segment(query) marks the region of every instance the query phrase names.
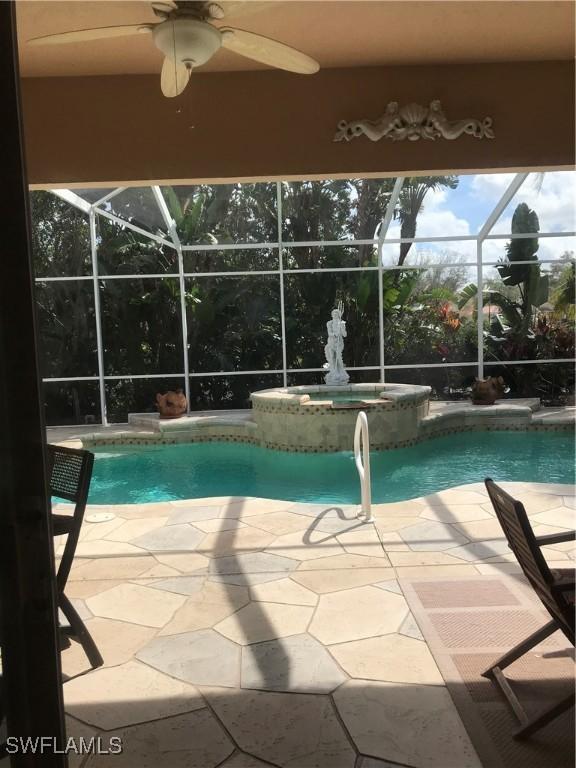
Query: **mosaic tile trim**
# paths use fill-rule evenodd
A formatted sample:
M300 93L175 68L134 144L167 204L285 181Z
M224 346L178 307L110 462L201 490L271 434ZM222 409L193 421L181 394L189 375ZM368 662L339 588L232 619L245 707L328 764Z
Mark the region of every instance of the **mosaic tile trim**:
M140 445L158 444L163 445L172 445L182 443L195 443L218 442L251 444L260 446L273 450L304 453L328 453L342 450L340 446L327 444L319 447L297 446L280 443L265 443L255 435L227 434L223 432L208 434L184 434L177 437L165 437L155 433L148 436L129 437L125 436L110 437L98 435L82 441L84 447ZM420 433L417 438L395 441L383 444L376 441L371 441L371 447L375 450L392 450L398 448L410 447L427 440L459 433L478 431L487 432L498 432L502 431L519 432L531 431L540 432L571 433L575 431L575 425L572 421L564 424L548 424L524 422L522 424L488 423L477 423L448 426L432 423L422 425Z
M253 413L269 413L276 414L280 413L305 416L312 414L331 416L337 415L346 409L332 407L332 403L328 404L291 403L284 401L277 402L261 400L253 400ZM414 410L419 406L425 404L428 400L427 396L420 396L412 399L396 400L384 400L376 402L359 402L357 410L366 409L373 411L399 411Z

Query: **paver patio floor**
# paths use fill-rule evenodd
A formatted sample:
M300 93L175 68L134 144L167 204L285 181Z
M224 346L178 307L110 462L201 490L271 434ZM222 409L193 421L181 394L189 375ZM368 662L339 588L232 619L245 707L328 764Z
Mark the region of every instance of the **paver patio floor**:
M415 768L474 768L480 765L441 676L399 587L398 579L519 572L502 536L482 484L473 484L401 503L375 505L373 523L362 523L355 507L328 507L258 499L222 498L88 509L114 512L113 521L85 524L66 592L81 611L105 660L105 667L83 674L88 664L76 642L63 652L64 688L70 735L121 735L125 747L122 756L90 755L85 765L222 768L384 768L404 754ZM524 502L539 534L574 528L573 486L505 482L504 486ZM573 543L543 548L548 561L557 567L570 567L576 554Z

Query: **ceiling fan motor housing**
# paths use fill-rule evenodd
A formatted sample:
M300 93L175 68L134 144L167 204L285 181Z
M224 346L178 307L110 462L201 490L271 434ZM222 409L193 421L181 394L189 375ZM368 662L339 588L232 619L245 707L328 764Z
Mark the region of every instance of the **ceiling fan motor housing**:
M207 62L222 45L222 36L218 29L207 23L198 20L181 18L182 19L168 20L155 26L152 33L155 45L163 52L165 56L189 67L197 67Z

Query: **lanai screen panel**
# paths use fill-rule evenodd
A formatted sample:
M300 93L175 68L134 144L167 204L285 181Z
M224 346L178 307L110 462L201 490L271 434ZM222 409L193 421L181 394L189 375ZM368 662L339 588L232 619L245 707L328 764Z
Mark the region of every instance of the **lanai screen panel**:
M353 381L402 381L429 384L438 398L462 397L475 375L503 374L514 395L539 396L550 402L561 402L574 387L574 318L575 176L571 171L540 174L486 174L422 177L63 190L32 192L33 237L47 421L52 424L126 421L129 412L153 410L155 392L180 387L187 392L191 409L249 407L249 392L271 386L322 382L325 324L334 305L342 301L349 332L344 357Z

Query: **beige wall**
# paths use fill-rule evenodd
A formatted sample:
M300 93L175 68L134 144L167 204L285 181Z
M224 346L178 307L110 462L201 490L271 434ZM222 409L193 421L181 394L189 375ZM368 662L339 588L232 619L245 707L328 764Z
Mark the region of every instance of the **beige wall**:
M37 185L56 185L190 180L363 175L538 167L566 167L574 164L574 67L572 62L340 69L325 70L310 78L276 71L194 74L185 95L173 100L161 96L158 77L149 75L24 79L22 88L29 183ZM449 119L494 117L495 140L478 140L467 135L455 141L371 142L364 136L349 142L332 142L339 119L377 118L388 100L427 103L434 98L440 98Z

